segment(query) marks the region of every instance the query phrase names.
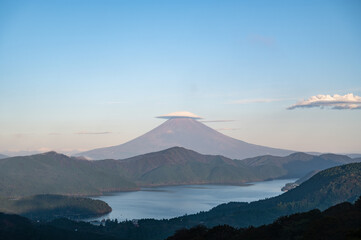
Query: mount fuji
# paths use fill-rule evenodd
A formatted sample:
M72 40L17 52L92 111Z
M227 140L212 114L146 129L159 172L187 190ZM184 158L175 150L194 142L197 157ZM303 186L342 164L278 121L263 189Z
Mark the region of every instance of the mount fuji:
M248 143L225 135L213 129L198 121L199 117L191 113L184 112L165 115L158 117L168 119L167 121L150 131L130 141L120 145L96 149L76 154L79 156L83 156L93 160L106 159L122 159L152 152L158 151L177 146L193 150L202 154L219 155L234 159L241 159L263 155L285 156L293 153L293 151L273 148Z

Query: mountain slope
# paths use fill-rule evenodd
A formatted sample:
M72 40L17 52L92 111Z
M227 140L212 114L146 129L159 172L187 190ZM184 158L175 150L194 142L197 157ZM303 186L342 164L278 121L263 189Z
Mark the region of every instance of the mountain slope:
M9 157L3 154L0 154L0 159L7 158Z
M284 191L288 191L299 186L302 183L306 181L319 172L319 170L316 170L312 171L307 174L301 178L300 178L294 182L293 183L289 183L285 184L285 186L280 190Z
M169 149L157 152L146 154L123 160L109 160L93 161L98 166L107 169L117 169L118 173L126 178L136 182L139 186L170 185L214 183L233 184L238 184L256 180L260 177L254 174L249 167L245 166L242 162L229 159L222 156L208 155L203 155L193 151L178 147L174 147Z
M220 155L234 159L243 159L248 157L252 157L269 154L269 155L284 156L292 153L292 151L273 148L261 146L249 143L229 137L213 129L194 119L188 118L173 118L168 120L159 126L147 133L126 143L120 145L92 150L77 154L80 156L85 156L92 159L120 159L127 158L142 154L158 151L177 146L193 150L203 154Z
M70 158L64 155L53 152L40 154L29 156L17 157L13 157L0 160L0 196L12 197L36 195L37 194L55 194L78 195L93 195L100 194L107 191L125 190L136 189L135 184L131 183L120 176L98 168L91 162L74 158Z
M359 162L361 159L353 159L343 155L329 154L325 154L317 156L311 155L304 153L294 153L284 157L270 156L261 156L253 158L245 159L242 161L245 165L250 166L255 168L259 171L268 170L273 168L277 168L282 169L286 174L282 177L291 177L293 178L298 177L302 177L314 170L321 170L336 166L355 162Z

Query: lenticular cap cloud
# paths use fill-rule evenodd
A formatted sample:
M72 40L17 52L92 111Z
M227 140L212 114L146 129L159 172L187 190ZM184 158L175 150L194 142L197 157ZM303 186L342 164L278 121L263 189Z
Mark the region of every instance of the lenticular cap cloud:
M175 112L159 116L156 117L159 118L168 119L177 118L185 118L198 119L202 119L202 117L198 116L193 113L184 111L180 111L182 112Z
M333 109L361 109L361 97L350 93L345 95L340 95L336 94L332 96L330 95L321 95L313 96L306 100L301 101L287 108L288 110L292 110L298 108L306 108L319 107L321 108L326 107L330 107Z

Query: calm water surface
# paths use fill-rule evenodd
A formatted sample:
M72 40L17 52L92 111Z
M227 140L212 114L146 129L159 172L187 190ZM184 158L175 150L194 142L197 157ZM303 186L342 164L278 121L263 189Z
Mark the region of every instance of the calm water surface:
M120 192L93 198L99 199L108 203L112 207L113 211L109 214L98 219L111 219L126 220L146 218L164 219L180 216L186 214L192 214L201 211L206 211L220 204L232 201L245 202L249 202L271 197L276 196L282 193L281 189L286 183L293 182L298 179L286 179L282 180L276 180L253 183L248 186L211 185L190 185L144 188L139 191L131 192Z

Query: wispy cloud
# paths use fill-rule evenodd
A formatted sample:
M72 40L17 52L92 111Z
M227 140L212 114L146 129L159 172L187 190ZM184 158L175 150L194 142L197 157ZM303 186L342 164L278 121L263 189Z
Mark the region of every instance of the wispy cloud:
M213 122L220 123L229 122L233 122L236 120L204 120L206 121L201 121L199 122L208 123Z
M336 94L332 96L330 95L321 95L313 96L305 100L303 100L287 108L288 110L292 110L298 108L309 108L318 107L323 108L328 107L332 109L336 109L340 110L347 109L361 109L361 97L359 96L354 95L350 93L345 95L340 95Z
M228 103L233 104L242 104L259 103L266 103L282 101L290 100L289 98L287 99L275 99L269 98L271 99L245 99L235 100Z
M83 135L98 135L107 134L111 134L111 132L93 132L83 131L79 131L81 132L77 132L74 134Z

